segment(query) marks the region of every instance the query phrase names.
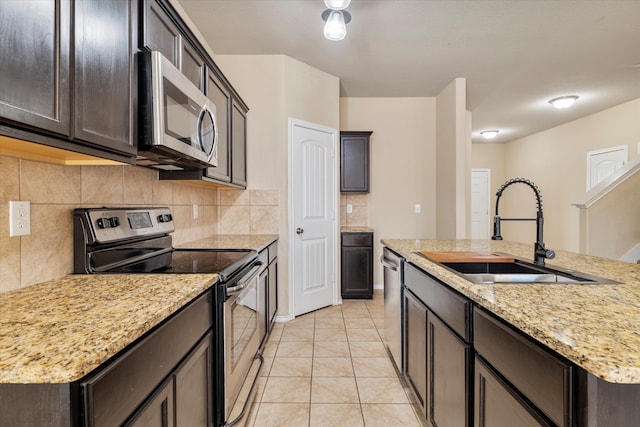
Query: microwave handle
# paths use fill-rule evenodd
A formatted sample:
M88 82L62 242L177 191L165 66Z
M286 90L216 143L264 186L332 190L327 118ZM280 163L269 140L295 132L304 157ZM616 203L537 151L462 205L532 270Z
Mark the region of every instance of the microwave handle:
M247 287L250 282L256 277L260 270L260 267L264 264L260 261L256 261L253 268L239 281L237 285L227 288L227 293L233 293L238 292ZM246 279L244 278L249 277Z

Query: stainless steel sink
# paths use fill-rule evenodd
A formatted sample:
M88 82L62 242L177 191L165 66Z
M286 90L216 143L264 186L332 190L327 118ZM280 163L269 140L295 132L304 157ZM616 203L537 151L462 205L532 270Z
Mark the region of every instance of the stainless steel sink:
M523 284L530 283L599 284L609 284L620 283L613 280L584 273L556 267L552 268L545 266L540 266L513 256L514 261L504 262L443 262L439 264L471 282L480 284L511 283Z
M590 280L582 278L575 278L557 274L542 273L538 274L516 273L509 274L461 274L466 278L472 282L481 284L504 283L596 283Z

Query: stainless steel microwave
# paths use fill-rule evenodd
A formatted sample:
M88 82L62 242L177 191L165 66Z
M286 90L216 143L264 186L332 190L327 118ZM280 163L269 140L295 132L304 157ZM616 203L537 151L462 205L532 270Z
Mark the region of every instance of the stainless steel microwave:
M138 151L137 164L165 170L189 170L217 166L217 140L218 136L216 106L177 68L158 51L139 53L138 138Z

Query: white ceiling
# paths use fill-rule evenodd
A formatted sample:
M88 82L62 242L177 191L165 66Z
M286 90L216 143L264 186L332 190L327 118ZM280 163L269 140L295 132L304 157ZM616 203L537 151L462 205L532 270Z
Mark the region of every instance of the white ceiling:
M467 78L467 109L473 113L473 142L481 142L479 131L498 128L501 132L494 142L505 142L541 131L640 97L640 0L500 0L352 0L348 10L352 16L344 41L334 42L323 39L321 13L325 8L323 0L179 0L182 5L216 54L285 54L340 78L341 97L434 97L457 76ZM558 96L575 94L581 97L570 110L554 110L547 101Z

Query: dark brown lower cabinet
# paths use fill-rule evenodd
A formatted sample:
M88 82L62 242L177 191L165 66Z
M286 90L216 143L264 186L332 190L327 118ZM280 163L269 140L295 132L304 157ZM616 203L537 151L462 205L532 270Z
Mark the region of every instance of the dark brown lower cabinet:
M183 425L188 426L206 426L211 425L212 416L211 403L213 398L211 394L212 340L212 335L210 332L176 370L174 374L156 391L126 425L133 427L166 427Z
M489 368L476 357L475 366L475 403L474 407L475 417L474 427L529 427L552 426L543 421L526 403L517 397L516 393Z
M364 298L369 299L373 298L373 233L367 232L362 233L342 233L341 238L341 290L342 298L348 299L353 298Z
M206 291L179 310L143 337L137 340L121 354L99 367L86 378L78 382L58 384L0 384L0 426L5 427L37 426L42 427L89 427L134 426L165 427L177 425L184 426L213 426L213 343L212 339L213 297L211 291Z
M176 425L175 420L175 415L174 410L175 404L174 383L173 378L169 378L151 398L149 402L141 410L131 422L126 424L127 427L172 427Z
M462 340L453 332L435 315L429 311L427 315L427 326L426 330L427 342L427 376L428 380L427 393L427 418L433 426L457 426L464 427L469 425L469 413L468 409L470 404L469 375L470 360L472 353L471 347Z
M176 425L181 426L210 426L212 422L212 404L213 400L212 391L212 374L213 358L212 333L209 333L176 371L175 376L176 403L175 407Z
M404 375L415 395L429 426L436 427L469 427L471 422L472 347L468 338L470 329L469 302L440 282L407 262L404 267L404 342L405 362Z
M419 402L424 415L426 415L427 375L427 308L409 291L405 289L404 296L404 318L405 340L404 344L405 348L405 377L412 388Z

